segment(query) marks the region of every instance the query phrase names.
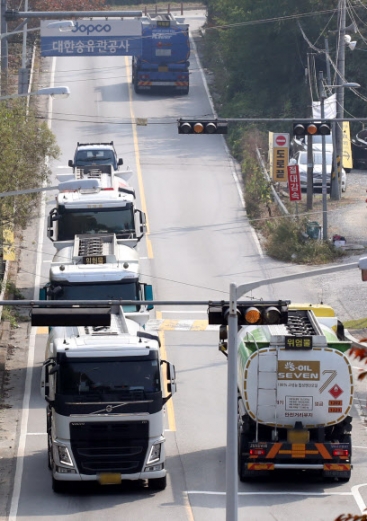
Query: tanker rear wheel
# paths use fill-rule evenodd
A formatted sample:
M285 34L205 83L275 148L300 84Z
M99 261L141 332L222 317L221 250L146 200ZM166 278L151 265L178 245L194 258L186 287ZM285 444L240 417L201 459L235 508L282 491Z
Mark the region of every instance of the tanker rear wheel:
M238 472L239 478L241 482L247 481L249 478L254 477L254 472L245 470L248 461L247 457L246 459L242 458L242 453L248 450L248 444L250 441L249 435L244 433L239 428L238 437Z
M138 84L138 80L136 76L134 76L134 82L133 80L134 89L135 93L140 93L140 90Z

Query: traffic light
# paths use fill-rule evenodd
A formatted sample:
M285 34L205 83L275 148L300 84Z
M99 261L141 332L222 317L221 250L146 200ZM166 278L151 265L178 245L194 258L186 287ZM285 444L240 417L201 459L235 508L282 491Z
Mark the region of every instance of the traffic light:
M237 304L238 320L238 325L259 325L286 324L288 321L288 301L251 301L249 302L240 302ZM228 320L229 306L228 304L224 304L218 305L209 306L208 311L208 321L210 325L226 325Z
M228 125L227 121L209 120L194 120L178 119L178 133L181 134L227 134Z
M319 123L309 122L307 123L299 122L293 124L293 135L299 136L314 135L331 135L331 126L330 122L325 122Z

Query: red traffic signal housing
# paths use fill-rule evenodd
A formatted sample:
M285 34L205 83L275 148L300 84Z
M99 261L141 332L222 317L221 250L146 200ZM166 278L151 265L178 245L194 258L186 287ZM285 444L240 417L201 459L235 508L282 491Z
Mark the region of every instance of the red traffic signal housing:
M330 122L317 122L319 123L311 122L299 122L293 124L293 135L299 136L314 135L331 135L331 126Z
M209 120L194 120L178 119L178 133L181 134L227 134L228 125L227 121Z

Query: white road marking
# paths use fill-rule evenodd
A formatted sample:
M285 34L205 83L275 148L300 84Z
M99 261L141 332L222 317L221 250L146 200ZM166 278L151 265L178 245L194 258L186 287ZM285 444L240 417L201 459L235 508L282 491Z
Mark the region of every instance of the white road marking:
M20 498L21 486L24 464L24 459L27 431L29 412L29 408L31 393L31 388L33 373L36 333L38 328L32 328L29 341L29 347L23 404L20 427L20 431L13 491L12 493L9 517L9 521L15 521L17 517L17 512ZM36 273L34 291L34 300L38 299L41 269L41 257L43 238L45 223L45 197L43 193L40 211L37 250ZM48 100L47 122L49 129L51 126L52 100L50 96ZM50 81L50 87L54 86L55 69L56 65L56 59L52 58L52 67Z
M361 513L362 513L366 510L366 506L359 491L360 488L363 487L367 486L367 483L358 485L352 487L352 493L357 504L360 509Z
M289 491L273 492L267 491L259 492L252 491L248 492L238 492L239 497L240 496L264 495L267 496L283 495L304 496L354 496L353 492L295 492ZM205 491L187 491L186 493L189 495L200 495L216 495L225 496L227 492ZM360 487L365 485L359 485Z

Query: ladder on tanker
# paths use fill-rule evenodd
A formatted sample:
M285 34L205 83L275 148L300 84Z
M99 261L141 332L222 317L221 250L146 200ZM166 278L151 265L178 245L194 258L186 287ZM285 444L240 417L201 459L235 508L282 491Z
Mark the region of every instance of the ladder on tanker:
M277 379L278 369L278 346L267 348L258 352L257 377L257 390L256 413L256 441L258 441L258 434L259 424L258 419L264 418L267 420L266 424L274 427L274 437L276 437L277 429L277 415L278 393ZM269 409L272 410L269 415Z

